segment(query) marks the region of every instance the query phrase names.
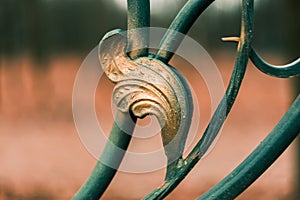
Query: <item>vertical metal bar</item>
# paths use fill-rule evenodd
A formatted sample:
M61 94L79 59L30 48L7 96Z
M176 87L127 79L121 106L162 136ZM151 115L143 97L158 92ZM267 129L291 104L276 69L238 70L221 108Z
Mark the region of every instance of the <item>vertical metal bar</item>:
M125 154L131 139L131 136L133 132L137 118L129 113L118 112L110 133L109 140L105 147L100 159L97 163L90 176L73 198L75 200L84 200L82 199L98 200L106 190L117 171L118 168ZM142 56L148 56L148 46L149 36L147 31L135 31L136 28L149 27L150 25L150 5L149 0L128 0L128 28L134 31L129 31L128 38L128 50L143 47L143 48L130 52L130 55L132 59ZM106 165L100 161L102 160L107 161ZM126 127L126 133L121 127ZM121 148L124 151L120 151Z
M300 117L300 94L297 98L293 104L288 111L272 131L267 137L237 168L228 175L220 182L197 200L220 200L233 199L236 197L246 189L260 176L267 170L284 151L298 135L300 131L300 125L299 121Z
M156 53L156 58L164 62L164 63L168 63L172 56L179 46L183 38L177 33L179 32L185 34L187 33L193 24L196 20L203 12L214 0L189 0L180 11L172 22L170 26L164 36L160 44L160 46L157 52ZM168 49L168 51L165 50Z
M144 56L148 56L148 51L149 33L147 29L141 29L139 28L149 27L150 25L150 4L149 0L127 0L128 9L127 22L128 23L127 28L128 30L127 35L128 39L127 50L129 50L130 51L129 56L133 59Z

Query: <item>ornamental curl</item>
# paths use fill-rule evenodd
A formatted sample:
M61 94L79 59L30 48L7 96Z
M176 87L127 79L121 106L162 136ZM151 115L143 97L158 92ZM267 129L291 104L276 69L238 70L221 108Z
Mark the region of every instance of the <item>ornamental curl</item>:
M163 143L169 166L177 167L182 164L181 160L185 144L191 121L193 110L192 96L188 84L182 75L174 68L154 58L146 57L142 57L132 60L126 55L126 47L127 41L126 36L123 31L118 29L110 32L104 36L99 45L99 57L100 63L107 77L116 84L113 91L113 102L121 112L131 112L137 117L142 118L148 115L152 115L156 116L160 124ZM167 178L171 176L168 172L174 170L167 170L167 174Z

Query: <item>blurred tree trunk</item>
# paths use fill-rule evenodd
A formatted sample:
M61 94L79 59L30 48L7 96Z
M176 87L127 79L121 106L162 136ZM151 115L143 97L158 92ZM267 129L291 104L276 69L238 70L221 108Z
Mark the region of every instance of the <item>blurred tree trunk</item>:
M300 1L298 0L287 0L289 1L285 1L286 6L284 8L285 26L285 30L281 30L286 33L285 38L285 40L287 56L290 60L298 58L300 55L300 47L299 49L300 39L299 37L300 33L300 26L298 21L299 17ZM300 199L300 140L299 135L296 142L297 148L296 154L297 164L297 169L295 180L296 178L295 193L295 199ZM300 93L300 76L299 76L292 79L292 83L293 99Z

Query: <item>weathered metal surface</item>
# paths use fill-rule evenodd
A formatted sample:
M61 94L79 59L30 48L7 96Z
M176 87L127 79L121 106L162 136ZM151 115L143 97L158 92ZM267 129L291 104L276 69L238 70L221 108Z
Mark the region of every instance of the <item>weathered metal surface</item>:
M105 35L99 45L99 59L107 77L116 84L113 93L113 102L121 112L132 112L137 117L142 118L147 115L151 114L156 116L160 124L163 143L168 161L167 179L172 178L174 171L169 168L173 166L181 165L182 155L190 124L193 111L192 96L187 83L176 69L156 59L148 57L142 57L132 60L126 55L126 47L127 41L124 33L120 30L114 30Z
M243 0L242 14L241 25L241 31L239 44L237 50L236 59L234 69L228 86L226 92L213 116L202 137L185 160L184 165L173 179L165 183L145 197L145 199L161 199L167 196L187 175L207 151L219 132L225 120L229 113L236 98L244 76L247 66L253 30L253 0Z
M128 36L127 34L128 41L127 46L127 50L129 50L129 57L133 59L140 57L147 56L148 56L148 50L149 34L146 29L138 29L140 28L149 27L150 25L150 5L149 0L127 0L128 13L127 16L127 24ZM130 30L134 30L135 31L130 31Z
M119 109L120 123L125 125L131 118L142 117L151 114L156 115L161 125L163 142L168 160L167 176L164 184L152 192L144 199L161 199L167 196L187 175L207 151L218 134L234 103L241 85L249 58L250 58L256 67L266 74L282 78L299 75L299 59L287 65L275 66L267 63L257 55L251 46L254 14L253 7L253 0L242 0L241 32L239 37L232 37L224 40L238 42L236 60L231 78L225 94L200 140L186 158L182 160L181 156L190 124L192 112L192 105L190 91L184 78L171 66L167 64L174 54L163 49L171 49L174 53L183 38L178 38L175 31L186 33L201 13L211 4L214 0L189 0L176 17L160 43L160 48L154 56L148 57L148 33L138 32L132 32L125 37L121 31L114 31L107 34L100 44L100 61L108 78L116 84L113 94L113 100ZM233 199L241 193L265 171L287 147L300 132L300 95L279 123L268 136L247 159L222 181L198 199ZM78 199L98 199L105 190L117 169L107 169L98 163L90 178L82 188L81 195ZM128 0L128 29L149 26L149 1ZM114 125L110 137L114 144L126 150L131 137L124 138L123 132ZM108 151L104 150L103 157L116 155L118 159L113 159L112 162L121 162L123 155L119 155L107 146ZM136 51L130 52L131 48L143 47ZM130 54L126 55L126 44ZM133 132L134 124L129 133ZM146 9L145 14L142 9Z

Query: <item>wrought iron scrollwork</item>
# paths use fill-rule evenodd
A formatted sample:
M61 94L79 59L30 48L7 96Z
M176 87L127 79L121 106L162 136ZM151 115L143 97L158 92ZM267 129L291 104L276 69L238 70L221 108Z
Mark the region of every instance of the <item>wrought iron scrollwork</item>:
M277 77L284 78L300 75L300 59L284 66L275 66L267 63L256 53L251 44L253 34L254 0L242 0L241 31L239 37L230 37L223 40L238 42L235 64L226 92L207 127L202 137L185 159L181 158L191 119L193 107L189 88L183 76L168 63L181 42L180 38L176 37L176 31L186 34L194 22L201 14L214 0L189 0L177 15L160 43L160 47L154 56L149 56L147 47L148 35L142 35L138 32L126 36L120 29L110 32L104 36L99 46L99 55L100 61L108 78L116 84L113 93L113 100L120 111L110 135L110 139L118 146L126 150L130 140L130 136L126 135L118 128L117 123L126 124L131 117L135 123L136 117L143 117L149 114L153 114L157 117L162 128L162 138L169 165L164 183L147 195L144 199L161 199L167 196L187 175L207 151L218 134L234 103L241 85L249 58L256 67L266 74ZM230 174L210 190L198 199L234 199L259 177L281 154L296 137L300 131L300 94L287 113L264 141ZM116 170L98 163L94 171L74 199L96 199L100 198L115 174ZM149 0L128 0L129 17L128 24L129 29L138 28L144 26L149 26ZM125 52L127 44L129 47L140 45L146 47L138 51L131 52L128 57ZM109 147L103 151L103 156L115 153ZM120 155L116 162L121 162L123 155ZM145 7L146 11L141 13L141 7ZM163 49L171 49L170 52ZM134 131L132 126L130 132ZM138 41L141 35L142 40ZM175 43L174 38L178 39Z
M127 42L126 35L120 30L114 30L105 35L99 45L99 59L104 71L108 78L116 84L113 93L113 102L121 112L132 112L137 118L142 118L150 114L156 116L162 128L161 133L166 155L168 159L168 167L166 179L171 179L175 171L170 169L177 169L182 163L182 156L185 143L189 129L193 110L192 97L189 87L183 76L173 67L153 58L147 57L142 57L132 60L126 55L126 46Z

